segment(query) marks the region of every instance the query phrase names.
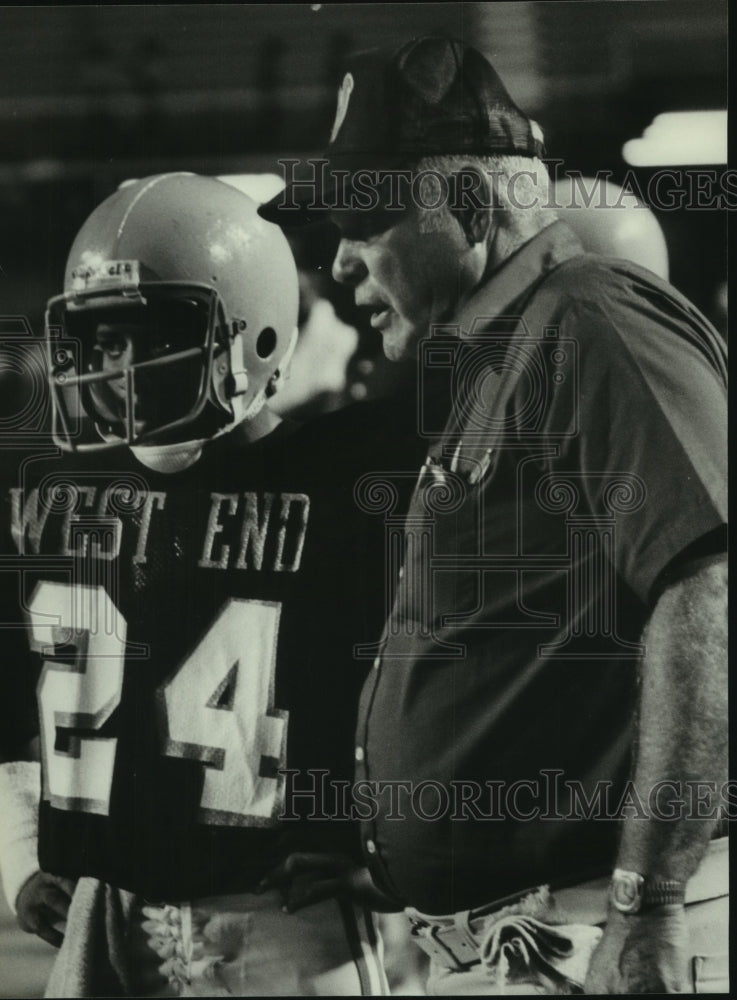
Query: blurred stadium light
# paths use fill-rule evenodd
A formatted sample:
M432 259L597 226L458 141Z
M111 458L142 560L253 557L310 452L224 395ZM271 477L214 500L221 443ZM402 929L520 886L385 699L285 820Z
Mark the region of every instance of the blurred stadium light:
M633 166L685 166L726 164L728 149L728 123L726 110L668 112L657 115L639 138L631 139L624 143L622 154L626 162Z
M261 203L268 201L282 190L284 186L284 179L273 173L253 174L220 175L217 179L229 184L249 196L255 201Z

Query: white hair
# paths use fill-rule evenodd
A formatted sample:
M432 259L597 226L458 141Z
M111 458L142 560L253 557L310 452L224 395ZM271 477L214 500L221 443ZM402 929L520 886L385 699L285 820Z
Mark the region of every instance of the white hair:
M495 225L489 229L495 232L495 238L503 241L507 252L511 252L555 220L556 216L550 205L550 178L546 167L540 159L515 155L484 156L454 154L424 157L418 164L417 173L421 175L420 194L421 228L425 231L436 231L446 226L450 220L454 186L453 178L464 172L475 172L482 182L472 191L489 210ZM437 196L442 185L451 198ZM471 204L469 194L466 203Z

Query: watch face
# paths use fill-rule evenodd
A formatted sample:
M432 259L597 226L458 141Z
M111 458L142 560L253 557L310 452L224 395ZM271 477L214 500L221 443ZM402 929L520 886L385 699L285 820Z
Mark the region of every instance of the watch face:
M642 896L643 877L637 873L620 870L615 870L611 883L610 896L612 902L615 907L623 912L635 912L640 908Z

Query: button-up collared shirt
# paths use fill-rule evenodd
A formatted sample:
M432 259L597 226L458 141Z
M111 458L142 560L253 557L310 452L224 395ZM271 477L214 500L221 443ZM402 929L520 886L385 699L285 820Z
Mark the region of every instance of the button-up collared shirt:
M641 809L626 798L642 632L665 569L691 546L719 545L726 514L726 371L723 343L708 322L674 289L641 267L585 254L567 226L556 222L520 249L477 290L451 325L423 341L419 418L430 449L416 485L404 532L403 569L381 649L362 694L356 756L366 857L376 880L405 903L431 914L470 908L527 887L605 873L612 865L621 812Z

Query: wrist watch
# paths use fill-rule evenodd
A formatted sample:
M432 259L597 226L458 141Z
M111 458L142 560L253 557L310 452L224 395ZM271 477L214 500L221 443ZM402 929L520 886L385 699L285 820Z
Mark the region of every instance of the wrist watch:
M637 872L616 868L613 873L609 888L609 900L612 906L620 912L627 914L639 914L657 906L669 904L683 904L685 897L685 883L672 879L664 879L652 876L643 875Z

